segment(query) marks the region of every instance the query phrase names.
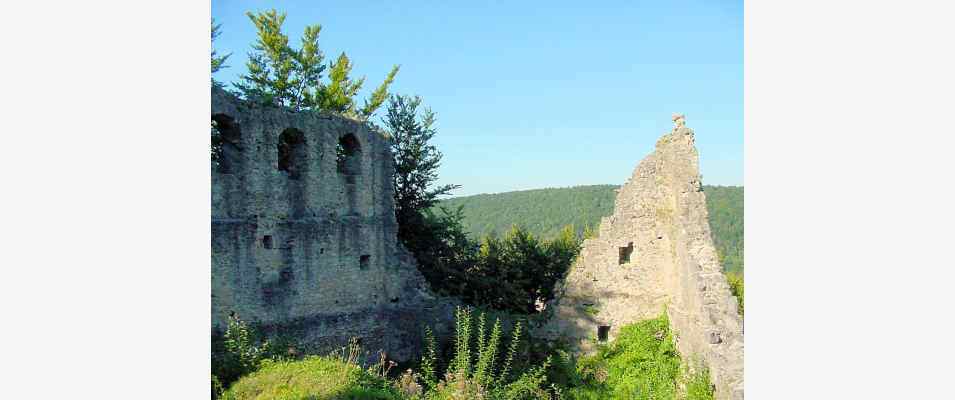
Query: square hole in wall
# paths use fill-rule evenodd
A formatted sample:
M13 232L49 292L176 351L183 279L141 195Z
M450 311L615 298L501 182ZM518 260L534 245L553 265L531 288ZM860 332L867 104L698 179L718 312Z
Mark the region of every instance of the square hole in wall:
M608 340L609 336L610 326L608 325L600 325L602 326L598 326L597 337L598 337L598 341L602 342L606 342Z
M618 265L622 265L630 262L630 259L633 252L633 243L629 241L628 246L624 247L619 247L619 256Z
M359 265L360 269L367 269L370 263L370 255L361 255L359 261Z
M262 243L265 249L272 249L273 247L273 239L271 235L265 235L262 239Z

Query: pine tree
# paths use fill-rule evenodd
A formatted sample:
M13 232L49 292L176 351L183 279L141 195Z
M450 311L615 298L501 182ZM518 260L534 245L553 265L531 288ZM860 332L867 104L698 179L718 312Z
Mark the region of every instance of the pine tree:
M213 46L211 53L211 73L216 73L222 68L226 68L225 62L231 55L231 53L222 56L218 56L217 52ZM221 33L220 29L222 24L215 24L214 18L211 23L211 40L213 44L215 40ZM214 80L212 80L214 84L218 83Z
M442 154L435 146L429 143L437 132L434 127L435 115L430 109L424 109L420 114L418 108L421 104L421 98L396 95L391 97L384 122L392 140L391 147L395 163L394 185L395 189L396 215L399 225L399 236L418 225L423 218L422 213L433 206L438 200L439 196L446 195L461 186L451 184L432 187L438 178L437 170L440 165Z
M326 85L321 86L318 90L317 95L319 109L332 111L348 115L355 115L355 107L353 98L363 85L365 78L363 77L354 82L348 75L353 67L350 60L343 51L336 61L331 64L331 68L329 74L330 82Z
M296 59L298 53L289 47L288 38L281 29L286 17L285 13L280 14L274 9L256 14L250 12L246 14L257 28L257 40L247 62L248 74L243 76L241 82L235 85L245 97L254 100L283 106L301 108L303 97L296 89L300 88L307 75L320 74L322 67L315 71L301 68ZM315 56L320 57L317 46L317 39L320 26L311 26L306 28L307 35L302 40L311 38L310 49L313 45Z
M243 97L259 102L287 107L300 111L305 110L331 111L362 119L369 119L388 97L388 89L399 69L397 65L393 67L382 84L364 102L364 106L358 109L355 98L365 82L365 76L355 80L349 76L354 65L344 52L333 62L326 65L318 43L322 25L307 26L303 32L300 49L294 49L289 44L289 38L281 31L287 15L273 9L265 12L246 14L256 27L257 38L247 63L248 71L235 86ZM328 69L328 82L322 82L322 75Z

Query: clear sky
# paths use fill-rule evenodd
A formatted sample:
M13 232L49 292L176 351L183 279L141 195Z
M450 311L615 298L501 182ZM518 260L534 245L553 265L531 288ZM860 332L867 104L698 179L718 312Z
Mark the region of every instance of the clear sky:
M272 8L289 13L283 29L297 49L305 25L322 24L319 45L329 61L345 50L354 63L353 76L368 76L360 99L381 82L394 63L402 66L390 92L420 95L438 116L436 144L444 154L440 182L462 184L455 196L547 187L624 183L640 160L652 151L657 138L672 128L671 113L686 113L687 125L695 130L705 185L743 185L743 38L742 1L605 1L598 5L580 1L462 2L434 1L286 1L278 2L213 0L212 15L223 29L214 46L221 53L233 52L226 69L216 74L216 79L229 84L245 71L246 56L255 38L254 27L244 13ZM385 113L379 109L375 122Z

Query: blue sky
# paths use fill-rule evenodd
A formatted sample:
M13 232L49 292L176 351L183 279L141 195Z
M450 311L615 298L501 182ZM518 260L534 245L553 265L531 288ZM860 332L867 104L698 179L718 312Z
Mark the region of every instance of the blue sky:
M289 13L283 29L297 48L305 25L322 24L319 45L329 61L345 50L354 63L353 76L368 76L361 98L382 81L393 64L402 65L391 92L420 95L438 116L436 144L444 154L440 183L462 184L456 195L593 184L623 184L643 157L652 151L657 138L670 129L672 112L686 113L688 126L695 130L705 185L743 185L743 38L742 1L652 1L604 2L592 6L579 1L517 2L492 2L282 1L216 1L212 2L212 15L223 30L214 47L221 53L233 52L226 69L216 74L217 81L233 82L245 71L246 56L255 38L254 27L243 13L273 8Z

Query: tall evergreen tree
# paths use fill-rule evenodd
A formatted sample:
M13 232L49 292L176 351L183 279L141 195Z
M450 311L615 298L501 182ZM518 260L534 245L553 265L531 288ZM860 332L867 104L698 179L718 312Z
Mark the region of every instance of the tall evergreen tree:
M419 113L422 98L396 95L391 97L384 122L387 130L392 138L391 148L395 163L394 185L395 191L396 215L399 226L399 236L407 238L410 231L419 227L423 222L423 212L433 206L438 200L439 196L446 195L461 186L450 184L433 187L438 179L437 171L443 155L430 141L437 132L434 126L435 114L429 109L425 108Z

